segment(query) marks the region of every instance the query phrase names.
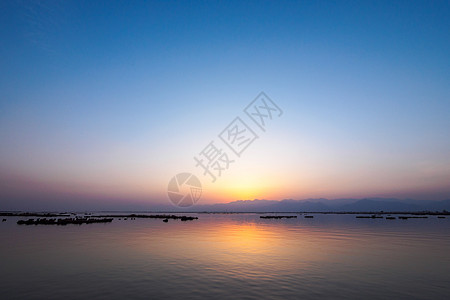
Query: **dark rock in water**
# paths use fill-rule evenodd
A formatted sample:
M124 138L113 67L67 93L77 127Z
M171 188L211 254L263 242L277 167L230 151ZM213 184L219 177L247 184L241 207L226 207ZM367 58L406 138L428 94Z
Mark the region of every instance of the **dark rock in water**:
M165 219L162 221L167 223L168 221L168 219Z
M179 219L182 221L185 221L197 219L199 218L197 217L183 216Z
M34 219L27 219L29 220L24 221L26 220L21 220L17 221L17 224L22 225L30 225L34 224Z
M394 217L386 217L387 220L393 220L397 218Z
M113 218L103 218L99 219L87 218L76 218L54 219L49 219L45 218L41 219L40 218L36 220L35 219L21 220L17 221L17 224L22 225L60 225L75 224L82 225L80 224L102 223L107 223L112 222Z
M383 218L382 216L372 215L370 216L356 216L356 218L369 218L373 219L378 218Z
M314 216L312 216L306 215L308 216L304 216L304 218L314 218Z
M290 218L297 218L297 216L260 216L260 218L265 219L275 219Z
M405 220L410 219L425 219L429 217L427 216L400 216L397 218Z
M165 214L157 215L134 214L130 214L126 215L101 215L91 216L93 217L102 218L100 217L115 218L123 218L123 220L127 220L127 218L134 220L137 218L141 218L160 219L171 219L185 221L198 219L198 217L185 216L169 215Z
M3 219L2 222L8 221L7 220L7 219Z
M444 216L438 216L438 218L443 219L447 217Z

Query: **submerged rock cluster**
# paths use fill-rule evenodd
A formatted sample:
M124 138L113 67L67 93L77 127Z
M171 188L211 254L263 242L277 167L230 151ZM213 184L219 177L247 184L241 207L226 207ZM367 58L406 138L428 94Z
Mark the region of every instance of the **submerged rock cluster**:
M17 224L22 225L58 225L77 224L82 225L80 224L102 223L107 223L112 222L113 218L102 218L98 219L94 218L66 218L62 219L62 218L58 219L52 218L53 219L41 218L37 218L39 219L35 219L21 220L17 221Z

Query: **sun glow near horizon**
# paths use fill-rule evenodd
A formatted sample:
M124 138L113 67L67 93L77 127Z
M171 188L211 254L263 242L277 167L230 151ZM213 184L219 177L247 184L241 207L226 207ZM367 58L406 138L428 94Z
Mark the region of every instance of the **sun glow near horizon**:
M57 7L10 1L4 5L9 18L2 19L4 53L1 57L4 67L0 101L0 199L3 209L15 210L30 207L77 207L82 210L101 206L106 209L142 207L146 209L171 205L167 195L168 182L175 175L184 172L195 174L203 184L203 195L198 203L228 202L243 199L290 199L386 196L433 200L450 199L450 129L449 62L448 5L423 3L414 5L381 3L377 6L297 2L279 6L275 2L244 4L238 1L232 5L216 2L201 7L185 2L173 4L174 10L161 3L148 3L140 5L101 5L61 3ZM214 184L196 167L193 158L238 115L259 136ZM243 111L262 90L283 112L263 130ZM36 30L34 18L46 21ZM43 204L47 198L56 199L48 206ZM395 18L385 12L395 11Z

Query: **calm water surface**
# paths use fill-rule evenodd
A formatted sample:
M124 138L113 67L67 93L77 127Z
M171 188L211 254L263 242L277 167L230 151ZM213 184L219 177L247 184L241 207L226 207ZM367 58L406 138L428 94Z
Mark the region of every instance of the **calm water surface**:
M15 224L20 218L8 217L6 222L0 223L0 287L1 299L58 299L62 298L137 299L163 298L168 299L282 299L388 299L450 299L450 218L438 219L432 216L427 219L389 220L381 219L356 219L354 215L317 215L312 219L303 218L276 220L260 219L258 214L198 214L199 220L184 222L174 219L165 224L159 219L116 220L108 224L99 224L58 226L54 225L22 226Z

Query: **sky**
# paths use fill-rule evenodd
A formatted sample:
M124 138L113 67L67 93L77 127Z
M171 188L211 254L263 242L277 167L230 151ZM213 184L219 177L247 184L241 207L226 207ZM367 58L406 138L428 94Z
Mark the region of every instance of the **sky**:
M0 10L0 210L99 209L146 209L170 204L167 192L170 179L180 173L191 173L200 180L203 189L199 204L221 203L242 199L280 199L391 197L427 200L450 199L450 1L58 1L1 1ZM219 136L237 116L258 136L238 158ZM232 161L214 181L195 162L211 142ZM263 91L280 109L263 130L243 111Z

